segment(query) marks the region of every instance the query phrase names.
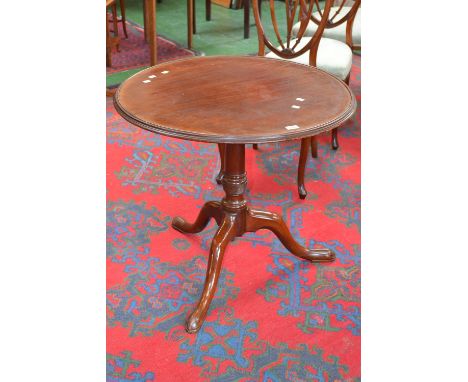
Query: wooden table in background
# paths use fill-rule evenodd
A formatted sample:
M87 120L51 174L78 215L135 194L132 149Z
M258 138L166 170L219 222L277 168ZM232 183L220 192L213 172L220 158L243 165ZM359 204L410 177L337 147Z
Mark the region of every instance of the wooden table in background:
M215 219L219 227L212 241L203 292L196 308L186 321L186 330L190 333L196 333L203 323L215 292L225 250L231 241L247 232L254 232L260 229L270 229L291 253L303 259L313 262L327 262L335 260L335 254L328 249L311 249L301 246L292 236L282 217L274 213L250 208L244 196L247 180L245 169L245 144L275 142L310 137L339 126L354 114L357 101L348 86L337 78L316 68L287 61L262 57L222 56L211 56L186 59L164 63L142 71L122 83L113 99L116 110L129 122L151 132L187 140L217 143L224 146L223 162L224 174L222 181L225 197L220 201L210 201L204 204L193 225L176 216L171 223L173 228L184 233L199 233L207 226L211 218Z

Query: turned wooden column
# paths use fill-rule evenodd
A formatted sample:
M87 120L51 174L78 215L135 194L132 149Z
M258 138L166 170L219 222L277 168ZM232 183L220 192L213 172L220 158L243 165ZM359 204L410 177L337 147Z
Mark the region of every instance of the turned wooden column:
M221 202L223 209L226 213L231 213L242 216L237 217L238 221L238 232L237 236L241 236L244 232L245 226L244 222L245 218L245 212L247 205L244 195L247 183L247 176L245 170L245 144L225 144L224 165L224 174L222 180L222 184L226 195Z

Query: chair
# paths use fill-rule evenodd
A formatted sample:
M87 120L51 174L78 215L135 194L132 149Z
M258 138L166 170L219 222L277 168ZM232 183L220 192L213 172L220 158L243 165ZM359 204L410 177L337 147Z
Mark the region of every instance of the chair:
M116 4L116 0L106 0L106 65L108 67L112 66L111 54L114 47L116 47L119 51L119 42L117 21ZM110 6L112 12L113 18L112 22L113 24L113 36L111 36L109 28L109 24L110 22L109 18L109 14L107 10Z
M110 20L113 24L114 29L113 33L117 33L116 31L118 23L122 23L122 26L125 38L128 38L128 35L126 25L125 3L125 0L119 0L119 5L121 17L118 17L117 12L117 1L114 1L112 5L112 20Z
M356 13L360 5L360 0L356 1L352 7L348 7L347 12L340 20L333 22L338 13L332 11L334 0L327 0L322 8L317 0L310 0L307 5L306 0L285 0L286 14L286 39L283 43L275 12L275 2L270 2L271 19L273 24L274 33L279 44L279 47L269 39L262 24L257 3L253 3L254 14L258 33L259 45L258 55L279 59L289 59L302 64L315 66L332 74L349 84L349 78L352 65L352 50L346 43L337 40L323 37L324 31L334 26L339 25L347 21L351 28ZM317 142L316 137L302 138L298 170L298 189L300 198L304 199L307 194L304 183L304 177L309 145L311 149L312 157L317 158ZM337 129L332 129L332 149L339 148ZM309 36L304 35L311 20L316 24L315 33L309 32ZM293 34L293 21L297 13L299 21L295 29L297 33ZM271 51L265 55L266 47ZM339 7L341 13L344 7ZM347 0L340 0L344 3Z
M361 19L360 0L335 0L330 12L329 21L326 25L323 33L323 37L340 41L345 43L350 47L352 51L361 50ZM316 32L321 16L320 9L313 13L304 33L304 37L310 37ZM332 148L336 150L339 147L337 129L332 130ZM292 33L296 37L300 27L300 21L293 26ZM343 80L349 85L349 76ZM317 66L329 72L326 67Z
M360 1L346 0L335 0L335 5L331 9L332 16L323 33L323 37L333 39L344 42L353 50L361 50L361 16ZM316 32L318 23L320 16L319 12L313 13L304 33L304 36L309 37L313 35ZM293 27L292 32L295 37L300 27L300 22L297 22ZM359 3L355 15L353 12L352 7L357 3Z

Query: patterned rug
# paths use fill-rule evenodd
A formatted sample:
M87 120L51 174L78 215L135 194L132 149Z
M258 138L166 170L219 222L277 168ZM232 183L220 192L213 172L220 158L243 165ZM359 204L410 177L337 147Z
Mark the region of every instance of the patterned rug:
M335 250L338 259L332 264L312 264L291 256L271 232L264 230L238 238L228 246L218 287L205 323L197 336L184 332L184 321L197 302L203 286L210 242L216 229L213 221L202 234L184 235L170 228L171 219L177 215L194 220L198 209L208 200L219 200L224 194L214 180L220 164L216 145L173 139L150 133L130 125L117 114L109 98L107 107L107 382L147 381L360 381L360 57L355 55L350 84L359 102L358 113L339 130L340 150L330 150L330 134L319 136L319 159L309 159L306 173L309 196L302 202L297 195L296 178L299 150L299 141L260 145L258 151L246 148L246 164L249 180L247 198L252 206L282 213L298 242L313 247L325 247Z
M150 66L150 57L149 46L144 39L144 32L142 28L136 24L126 21L127 28L128 40L124 35L121 23L118 22L120 42L120 52L113 50L111 57L112 59L112 67L106 67L107 74L111 74L117 72L146 66ZM158 63L190 56L196 56L196 52L182 47L176 43L157 35L157 51ZM112 23L110 27L112 31Z

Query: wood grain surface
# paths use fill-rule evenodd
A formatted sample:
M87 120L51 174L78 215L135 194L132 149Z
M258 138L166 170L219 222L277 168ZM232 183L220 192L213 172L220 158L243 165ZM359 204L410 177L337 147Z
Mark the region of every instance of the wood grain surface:
M121 84L114 98L114 103L119 113L130 122L145 129L165 135L191 140L218 143L251 143L272 142L312 136L340 125L354 113L357 101L348 86L333 76L316 68L287 61L260 57L226 56L197 57L164 63L139 72Z

